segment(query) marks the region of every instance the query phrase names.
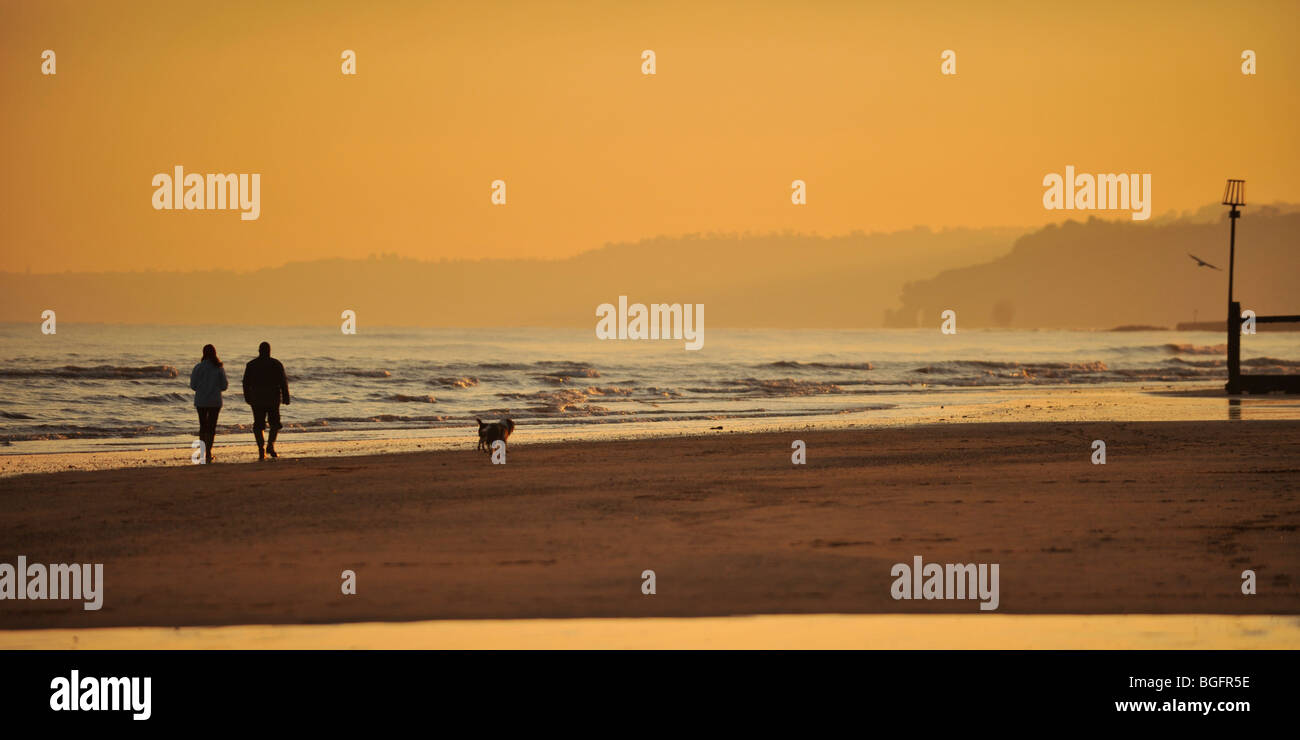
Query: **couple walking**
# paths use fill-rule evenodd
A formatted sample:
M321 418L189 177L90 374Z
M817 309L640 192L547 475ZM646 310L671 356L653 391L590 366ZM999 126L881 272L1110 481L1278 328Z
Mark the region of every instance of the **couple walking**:
M244 400L252 407L254 422L253 428L259 451L259 460L265 460L267 453L273 458L278 457L274 447L278 432L282 427L279 408L281 403L288 405L290 401L286 375L282 363L271 357L269 343L261 342L258 357L247 363L242 381ZM226 373L213 345L203 346L202 358L191 372L190 388L195 391L195 402L200 424L199 438L204 444L206 462L213 462L212 452L218 416L222 406L222 392L228 389ZM269 424L269 436L264 443L263 432Z

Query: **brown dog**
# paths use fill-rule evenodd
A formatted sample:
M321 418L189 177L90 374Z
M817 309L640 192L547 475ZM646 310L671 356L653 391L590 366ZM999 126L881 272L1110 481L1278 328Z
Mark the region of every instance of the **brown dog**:
M491 453L492 443L498 440L506 442L510 434L514 431L515 425L511 419L503 419L497 422L486 423L476 418L479 425L479 440L477 449Z

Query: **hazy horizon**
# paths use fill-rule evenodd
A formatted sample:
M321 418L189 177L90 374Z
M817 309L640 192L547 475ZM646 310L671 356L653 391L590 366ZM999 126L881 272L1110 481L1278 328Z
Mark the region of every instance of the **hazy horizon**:
M33 270L28 266L22 269L0 269L0 274L57 275L69 273L109 274L138 273L150 274L163 273L229 272L246 273L267 269L275 269L298 263L349 260L399 259L425 263L485 263L511 261L559 262L598 252L666 240L724 240L791 237L827 240L857 237L873 237L922 232L941 234L956 232L985 232L1002 235L1032 232L1038 228L996 225L978 227L957 225L936 228L920 224L892 230L859 229L833 234L788 230L760 232L751 231L707 232L700 231L675 234L662 233L633 240L616 242L611 241L567 255L527 257L489 256L431 257L408 254L400 251L374 251L349 257L314 257L294 258L255 267L224 266L220 268L165 269L149 268L128 270L114 269L82 270ZM1209 223L1226 219L1226 209L1217 203L1211 203L1194 210L1169 211L1150 219L1149 224L1156 225L1182 220ZM1300 210L1300 204L1278 201L1250 206L1249 211L1259 212L1264 209L1288 212ZM1106 218L1102 216L1080 214L1042 225L1046 226L1091 220L1126 221L1127 217Z
M63 322L155 325L340 326L343 310L355 311L360 327L593 327L596 306L628 295L629 302L706 304L709 326L719 328L860 328L937 326L941 310L956 310L962 328L1056 328L1105 329L1134 324L1165 326L1220 318L1226 272L1198 267L1188 253L1226 267L1227 226L1223 207L1209 204L1197 210L1140 223L1118 219L1070 219L1035 230L914 228L896 232L820 236L808 234L696 234L609 245L566 258L419 259L390 253L296 261L273 267L239 270L223 266L187 271L0 273L0 321L35 321L48 308ZM1240 223L1237 262L1238 296L1260 314L1294 312L1292 275L1300 273L1300 259L1291 245L1300 226L1300 207L1281 204L1251 207Z

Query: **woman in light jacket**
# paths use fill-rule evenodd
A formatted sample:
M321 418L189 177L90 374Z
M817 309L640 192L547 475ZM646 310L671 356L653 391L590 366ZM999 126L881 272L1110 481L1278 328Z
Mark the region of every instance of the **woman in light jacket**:
M199 438L204 445L206 463L213 462L212 452L218 416L222 406L222 392L228 389L227 377L222 363L218 357L214 346L210 344L203 347L201 360L192 370L190 384L191 389L195 391L195 405L199 418L200 427Z

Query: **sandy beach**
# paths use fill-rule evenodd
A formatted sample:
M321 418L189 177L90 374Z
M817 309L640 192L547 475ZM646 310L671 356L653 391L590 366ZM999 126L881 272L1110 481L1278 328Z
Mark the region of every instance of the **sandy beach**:
M279 461L29 474L0 478L2 561L104 563L105 593L102 611L84 611L78 601L6 601L0 604L0 629L386 622L414 620L720 616L758 614L975 614L978 602L967 600L893 600L891 566L920 555L929 563L1000 563L1000 614L1173 614L1290 615L1299 613L1300 422L1254 421L939 424L877 429L704 435L620 441L511 444L507 465L492 465L483 453L457 449L349 457L296 457L290 443ZM793 439L807 442L807 465L791 465ZM1243 596L1241 573L1256 570L1258 594ZM1091 465L1092 441L1107 443L1107 465ZM356 572L357 594L341 594L340 573ZM641 573L655 570L656 594L641 593Z

